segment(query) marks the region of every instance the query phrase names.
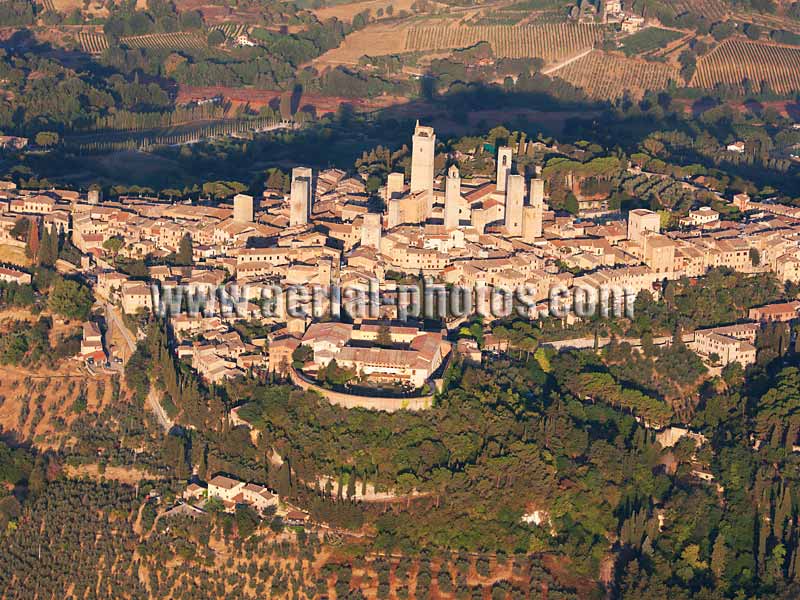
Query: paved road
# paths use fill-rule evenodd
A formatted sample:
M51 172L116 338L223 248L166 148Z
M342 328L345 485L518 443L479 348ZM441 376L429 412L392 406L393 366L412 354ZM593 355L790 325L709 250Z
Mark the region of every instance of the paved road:
M121 333L126 344L129 350L128 357L135 351L136 345L136 340L116 311L114 307L110 304L106 304L106 313L107 323L111 326L117 327ZM167 434L175 424L168 416L160 403L160 393L151 385L146 401L151 410L155 415L159 423Z
M134 336L129 330L123 321L117 313L116 310L110 303L106 303L105 307L106 311L106 321L110 332L111 327L116 327L121 333L125 342L128 347L128 353L122 357L125 362L134 352L136 348L136 340Z
M106 303L106 322L120 330L131 354L133 354L136 349L136 339L127 327L124 322L117 313L116 309L110 304Z
M159 393L152 385L147 397L147 403L159 422L159 423L166 433L170 431L174 425L174 423L167 415L160 403Z

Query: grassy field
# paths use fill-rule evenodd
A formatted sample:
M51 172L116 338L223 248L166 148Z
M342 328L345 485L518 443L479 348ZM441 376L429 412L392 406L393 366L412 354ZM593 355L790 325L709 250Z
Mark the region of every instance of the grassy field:
M31 265L31 259L25 255L24 249L6 244L0 244L0 263L8 263L26 267Z
M642 30L623 39L622 42L622 51L628 56L638 55L660 49L677 40L683 37L683 33L671 30L650 27Z

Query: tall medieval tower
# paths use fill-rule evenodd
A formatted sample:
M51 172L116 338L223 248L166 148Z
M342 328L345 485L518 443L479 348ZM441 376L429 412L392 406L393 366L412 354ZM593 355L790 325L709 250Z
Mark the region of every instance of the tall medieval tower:
M444 224L447 231L458 228L460 216L461 192L461 181L459 171L457 165L451 165L447 173L445 191Z
M433 191L435 149L436 138L433 127L421 126L417 120L413 137L412 148L411 176L410 187L411 193L422 191Z
M496 184L498 192L505 192L507 184L508 177L511 173L513 157L513 152L511 148L507 146L501 146L498 150L496 177Z

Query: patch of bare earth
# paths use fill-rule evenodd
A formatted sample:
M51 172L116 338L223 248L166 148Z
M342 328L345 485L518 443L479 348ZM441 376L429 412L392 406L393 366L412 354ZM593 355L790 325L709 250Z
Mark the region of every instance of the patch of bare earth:
M357 65L361 56L381 56L402 53L406 48L406 37L409 26L403 23L375 23L347 36L339 46L327 52L315 59L312 63L316 68L334 67L342 65Z
M131 467L116 466L108 465L102 470L98 464L92 463L93 464L67 465L63 468L68 477L73 478L85 478L99 481L103 479L117 481L124 484L135 485L139 482L145 479L153 479L157 477L144 470Z
M343 21L350 22L356 14L369 10L372 17L377 17L378 10L383 9L382 16L387 17L386 10L389 6L393 7L392 15L397 15L401 11L406 11L411 12L411 8L416 2L416 0L365 0L360 2L342 3L311 10L321 22L333 18Z

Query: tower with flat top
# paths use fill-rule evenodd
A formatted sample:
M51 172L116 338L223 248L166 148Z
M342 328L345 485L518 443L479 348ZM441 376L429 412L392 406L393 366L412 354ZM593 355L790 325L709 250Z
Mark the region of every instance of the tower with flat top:
M307 167L295 167L292 171L292 179L290 193L290 226L307 225L310 216L312 207L312 180L313 174L311 169Z
M525 180L523 175L515 174L508 176L507 181L505 212L505 226L508 235L516 237L522 235L523 219L523 208L525 193Z

